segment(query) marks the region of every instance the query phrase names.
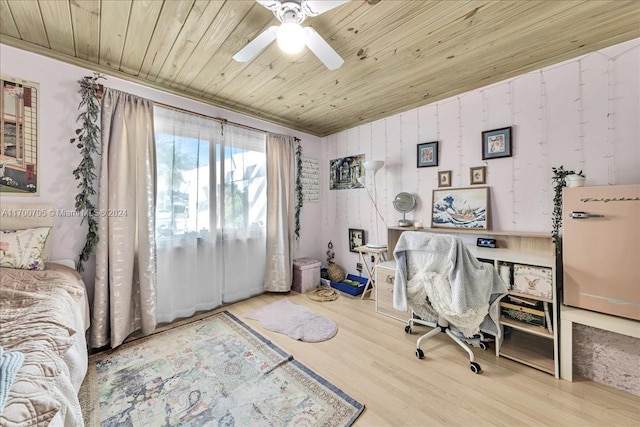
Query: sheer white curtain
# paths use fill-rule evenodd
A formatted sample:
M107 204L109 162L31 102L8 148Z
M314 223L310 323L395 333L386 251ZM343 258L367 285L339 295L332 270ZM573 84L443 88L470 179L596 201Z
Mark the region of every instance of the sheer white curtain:
M138 329L147 334L154 331L156 324L155 310L156 298L156 258L154 236L154 154L153 107L151 101L106 87L103 98L101 115L102 149L98 207L103 212L119 212L123 215L100 215L98 222L99 241L96 248L96 270L94 298L92 310L91 347L98 348L110 344L112 348L120 345L129 334Z
M157 185L156 222L158 268L157 317L159 322L168 322L177 318L188 317L199 311L213 308L221 304L221 275L216 234L216 192L215 179L217 171L215 158L216 142L221 140L222 130L219 122L195 115L156 106L154 112L157 160Z
M265 242L264 234L266 205L265 148L265 134L229 125L221 125L218 121L197 115L155 106L157 161L157 185L156 229L158 245L158 291L157 314L158 322L167 322L217 307L224 302L231 302L260 293L264 274Z
M223 302L232 302L262 293L265 270L266 242L267 182L266 172L265 133L235 126L224 126L224 161L222 165L223 186L225 190L222 196L220 222L222 231L224 283Z
M295 138L273 134L269 134L267 140L268 202L267 225L267 267L264 282L264 290L274 292L285 292L290 291L292 282L292 249L294 245L295 173Z

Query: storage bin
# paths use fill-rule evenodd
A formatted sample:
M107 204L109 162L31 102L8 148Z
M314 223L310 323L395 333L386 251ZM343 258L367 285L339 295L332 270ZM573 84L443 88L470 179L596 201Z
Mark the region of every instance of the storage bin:
M536 326L546 326L544 311L533 309L519 305L502 302L500 304L501 310L501 314L507 318L513 320Z
M321 262L317 260L308 258L301 258L293 260L293 277L292 290L301 293L305 293L314 288L318 287L320 284L320 272Z
M339 282L335 282L331 281L331 287L348 294L354 296L360 295L364 290L364 288L367 282L367 278L350 274L348 274L346 280L359 282L360 284L358 287Z
M514 264L513 276L514 278L513 290L520 293L530 294L530 295L551 300L553 297L553 290L552 269L544 267L537 267L526 265Z

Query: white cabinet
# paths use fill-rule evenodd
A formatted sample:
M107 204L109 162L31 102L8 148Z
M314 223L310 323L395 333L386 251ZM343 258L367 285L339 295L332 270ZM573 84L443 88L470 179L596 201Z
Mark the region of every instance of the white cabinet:
M405 231L416 231L453 234L461 238L474 255L482 261L492 263L500 273L502 267L510 268L511 273L509 277L501 275L509 281L510 290L509 295L502 300L500 324L503 336L495 342L496 355L514 360L551 374L560 378L558 326L559 326L558 295L555 249L550 235L539 233L502 232L489 230L415 229L411 227L392 227L388 229L389 256L392 260L393 250L401 233ZM497 248L477 247L475 243L478 237L496 239Z
M393 295L396 267L395 261L386 261L378 265L376 269L376 284L375 288L376 292L376 312L393 318L405 322L412 316L410 310L400 311L393 308Z

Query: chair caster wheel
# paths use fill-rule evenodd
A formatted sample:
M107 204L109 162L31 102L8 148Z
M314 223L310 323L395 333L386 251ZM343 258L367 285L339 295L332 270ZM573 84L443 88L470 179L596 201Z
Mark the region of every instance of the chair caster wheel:
M488 349L488 345L486 343L482 342L479 343L479 348L482 350L486 350Z
M475 362L471 362L470 364L470 368L473 373L478 374L480 371L481 373L481 368L479 364Z
M424 357L424 353L421 349L417 348L415 354L418 359L423 359Z
M405 333L410 334L412 333L412 329L410 325L406 325L404 329Z

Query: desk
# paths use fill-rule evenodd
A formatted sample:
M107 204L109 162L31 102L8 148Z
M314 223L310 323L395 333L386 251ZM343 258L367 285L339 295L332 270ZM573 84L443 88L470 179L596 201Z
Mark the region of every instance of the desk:
M362 294L361 299L364 299L365 294L369 291L373 292L374 280L374 276L377 267L380 262L386 261L387 247L377 248L373 248L365 245L354 248L358 253L359 251L361 261L366 268L368 276L366 285ZM369 264L365 258L366 254L371 255L373 261L371 267L369 267Z

